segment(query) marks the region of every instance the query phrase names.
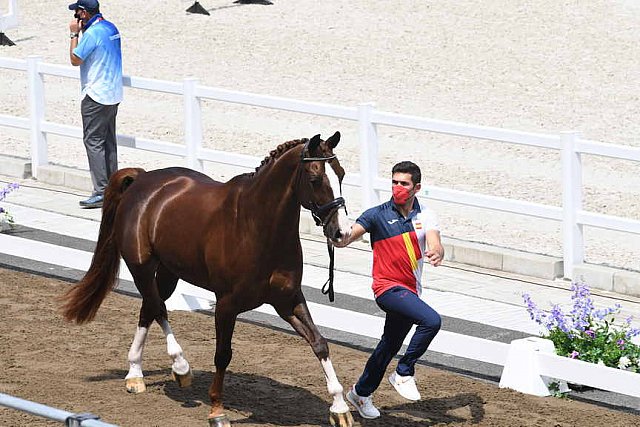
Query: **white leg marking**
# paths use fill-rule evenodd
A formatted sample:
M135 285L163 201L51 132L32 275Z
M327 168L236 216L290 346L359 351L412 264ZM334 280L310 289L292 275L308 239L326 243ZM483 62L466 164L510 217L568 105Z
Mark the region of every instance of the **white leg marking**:
M331 412L336 413L344 413L349 411L349 408L344 399L343 394L343 388L338 380L331 362L329 358L320 361L327 381L327 387L329 392L333 397L333 403L330 409Z
M188 373L190 369L189 364L183 355L183 350L175 338L171 328L166 318L162 323L161 326L166 338L167 344L167 352L173 361L172 368L173 372L179 375L184 375Z
M128 359L130 367L126 379L138 377L139 378L143 378L142 367L142 355L146 339L148 332L148 328L144 328L138 326L131 346L128 355Z

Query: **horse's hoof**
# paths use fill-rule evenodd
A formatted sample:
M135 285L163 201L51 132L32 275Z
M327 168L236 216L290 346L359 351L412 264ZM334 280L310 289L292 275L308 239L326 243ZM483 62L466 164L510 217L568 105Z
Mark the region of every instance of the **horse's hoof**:
M178 374L173 371L172 372L173 379L178 383L179 387L183 388L191 386L193 377L190 369L185 375Z
M139 377L134 377L132 378L125 379L125 384L127 392L136 394L145 392L146 388L143 378Z
M348 412L340 413L330 412L330 416L329 421L332 427L353 427L354 421L350 411L346 411Z
M214 417L208 418L209 426L210 427L231 427L231 423L227 416L225 415L222 415Z

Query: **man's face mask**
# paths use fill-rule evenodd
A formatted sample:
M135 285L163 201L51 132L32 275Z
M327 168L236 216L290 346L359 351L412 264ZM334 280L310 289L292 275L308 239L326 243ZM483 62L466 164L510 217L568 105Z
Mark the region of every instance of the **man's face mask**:
M394 203L401 206L405 205L411 196L411 194L409 190L401 185L395 185L392 189Z

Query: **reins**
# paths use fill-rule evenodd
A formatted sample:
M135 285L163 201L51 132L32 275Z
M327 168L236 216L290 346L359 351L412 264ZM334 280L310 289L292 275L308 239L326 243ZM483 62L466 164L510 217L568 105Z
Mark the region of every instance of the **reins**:
M334 302L335 296L333 283L334 279L334 253L335 249L333 245L327 240L327 247L329 255L329 278L324 284L321 289L322 294L327 295L328 293L329 302Z

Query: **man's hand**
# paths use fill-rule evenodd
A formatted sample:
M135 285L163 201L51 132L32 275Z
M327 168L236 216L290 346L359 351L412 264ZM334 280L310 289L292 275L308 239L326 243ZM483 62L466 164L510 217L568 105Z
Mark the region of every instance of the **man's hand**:
M74 33L78 33L81 31L82 27L82 21L74 18L70 21L69 26L70 32Z
M350 242L349 236L345 236L347 237L343 237L340 241L336 241L330 240L331 244L336 247L339 248L347 247Z
M354 241L355 241L364 235L366 231L360 224L354 223L349 230L348 229L339 242L333 241L331 242L335 247L342 248L347 246Z
M439 248L431 249L426 252L426 256L432 266L438 266L442 263L443 259L444 251L442 247L440 246Z

